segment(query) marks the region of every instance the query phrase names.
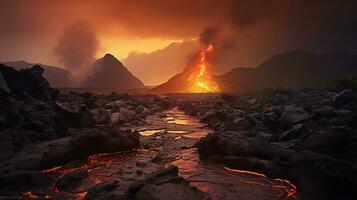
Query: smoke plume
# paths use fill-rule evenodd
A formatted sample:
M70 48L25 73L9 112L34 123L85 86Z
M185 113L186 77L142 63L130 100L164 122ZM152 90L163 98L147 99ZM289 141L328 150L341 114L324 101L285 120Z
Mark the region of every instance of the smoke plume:
M219 34L219 29L216 27L206 27L200 34L200 35L199 39L201 43L206 45L215 43L217 38L218 38Z
M54 52L60 62L68 69L75 74L81 71L82 74L84 68L91 66L95 59L95 56L99 48L99 42L97 38L95 30L88 23L84 22L77 22L70 25L65 28L62 35L60 36L54 49Z

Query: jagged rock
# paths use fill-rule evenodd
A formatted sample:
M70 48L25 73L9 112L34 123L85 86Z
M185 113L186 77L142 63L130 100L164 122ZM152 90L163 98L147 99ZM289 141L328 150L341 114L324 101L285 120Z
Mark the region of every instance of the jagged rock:
M139 136L137 132L122 131L113 129L106 128L99 131L94 129L95 130L90 130L86 131L79 135L73 138L70 143L74 150L76 155L83 156L87 156L91 155L95 153L101 153L121 151L129 150L139 147Z
M267 112L269 113L264 113L263 119L262 120L265 125L270 126L275 125L278 121L279 118L278 117L274 112Z
M216 114L216 112L214 111L207 111L209 112L205 112L201 119L203 122L208 122L213 119L217 117Z
M13 156L12 158L2 163L3 164L14 169L33 170L46 169L57 166L75 159L82 158L99 153L106 153L130 150L139 147L139 138L138 133L133 133L129 131L124 131L108 128L103 128L101 129L90 129L82 131L75 136L69 137L62 137L62 138L41 143L27 147Z
M279 140L282 141L286 141L294 139L305 138L309 136L310 134L310 130L303 124L296 124L290 129L284 132L279 136Z
M333 107L329 106L322 106L324 107L320 108L314 110L312 115L311 117L312 119L329 118L334 117L332 116L336 115L336 111Z
M12 189L18 189L22 188L22 190L26 190L26 188L36 188L43 187L47 186L50 182L50 177L44 174L40 171L22 170L2 170L4 169L3 167L0 171L0 193L2 194L6 194L6 192Z
M240 120L248 116L254 120L255 126L240 128L238 132L226 131L216 131L201 139L195 144L201 157L221 162L226 166L244 170L261 172L272 177L286 178L296 185L303 199L353 199L357 196L356 189L356 171L355 163L357 159L356 152L356 134L357 106L355 102L356 94L348 90L344 91L337 95L333 93L324 91L307 90L298 92L263 94L249 94L239 95L231 102L226 102L217 104L218 98L214 101L199 100L195 101L180 101L180 108L189 114L205 113L201 118L211 128L234 125L234 119ZM224 117L220 117L218 110L224 108L228 114ZM256 99L259 104L249 104L249 99ZM239 109L243 112L234 112Z
M334 99L334 102L349 102L355 99L355 95L351 89L346 89L344 90L338 94L337 95Z
M116 124L125 122L125 116L122 114L118 112L114 112L116 113L112 113L110 119L110 124L112 125L116 125Z
M5 92L10 93L10 89L9 89L7 84L3 76L1 70L0 72L0 89L4 90Z
M110 122L111 121L111 117L110 113L107 109L101 108L96 108L89 111L92 113L94 121L97 124L106 124Z
M80 183L80 181L88 176L88 172L86 170L82 169L79 170L65 175L59 179L56 183L56 187L61 191L68 191L70 190Z
M286 106L285 109L284 113L283 111L280 121L284 124L282 125L291 126L293 125L308 119L309 115L304 109L293 106Z
M128 121L136 119L136 113L132 111L125 108L120 108L120 113L125 119L126 120Z
M255 140L251 138L247 138L243 135L236 132L226 131L228 132L216 132L212 134L209 134L194 145L197 147L200 154L206 156L217 155L228 156L232 155L237 156L254 156L264 158L271 157L271 151L275 149L266 141L261 141Z
M105 105L104 108L109 109L111 109L112 112L116 112L119 111L120 108L125 106L125 103L122 101L117 100L117 101L112 102Z
M40 133L46 132L45 128L42 122L40 121L31 121L33 122L23 124L22 127L23 129L27 130L31 130L37 132L42 132Z
M0 70L5 80L10 91L17 99L22 100L26 98L27 96L31 96L37 99L47 101L54 100L57 98L59 91L50 87L48 82L42 77L44 70L40 65L36 65L31 68L25 69L18 71L10 67L0 64Z
M151 174L144 180L136 183L129 188L129 193L134 199L163 200L167 199L180 200L191 200L208 199L208 195L194 188L186 181L182 178L178 176L178 167L170 167L170 168Z
M119 182L117 181L109 181L111 182L107 182L99 184L96 186L90 189L85 197L86 200L98 200L117 199L128 199L127 196L126 192L119 189L120 187Z
M254 120L249 116L247 114L247 116L234 119L233 123L235 127L237 127L239 129L243 129L252 128L255 124Z
M63 115L65 119L71 126L78 127L85 127L93 125L93 118L92 114L85 105L76 104L72 104L60 102L56 102L56 107L59 112Z
M272 140L273 136L274 135L261 131L260 131L256 134L255 139L258 141L260 141L265 142L263 141L267 142L270 142Z
M113 181L104 183L94 187L89 190L85 198L85 199L90 200L94 199L98 200L113 199L131 199L164 200L168 199L181 200L191 200L208 199L208 195L196 189L189 185L189 183L182 178L178 176L178 167L171 167L150 174L143 180L136 182L130 186L128 191L123 190L120 186L120 182Z
M253 98L251 99L249 99L248 102L249 105L253 105L257 103L257 100Z

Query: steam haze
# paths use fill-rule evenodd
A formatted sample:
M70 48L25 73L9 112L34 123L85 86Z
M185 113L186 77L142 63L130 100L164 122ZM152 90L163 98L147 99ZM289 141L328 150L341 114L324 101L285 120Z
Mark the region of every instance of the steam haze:
M70 70L75 72L83 70L91 65L95 61L95 57L97 52L99 48L99 42L96 35L95 31L88 23L82 22L77 22L73 24L66 27L65 28L63 33L58 40L54 48L54 53L60 62L65 67Z

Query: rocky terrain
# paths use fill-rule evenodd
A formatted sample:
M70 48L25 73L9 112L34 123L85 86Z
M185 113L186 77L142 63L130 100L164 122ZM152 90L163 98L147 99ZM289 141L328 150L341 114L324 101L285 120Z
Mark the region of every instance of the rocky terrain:
M50 178L44 175L43 171L69 162L86 158L94 154L116 152L131 150L139 148L139 135L129 127L142 123L146 116L169 108L174 105L167 99L151 95L139 96L130 96L126 94L119 94L113 93L107 96L88 93L77 93L59 94L58 90L50 87L48 82L42 76L44 69L38 65L18 71L4 65L0 65L0 112L0 196L17 195L30 189L43 188L51 182Z
M268 93L241 95L237 96L225 95L210 101L181 101L179 108L183 110L188 114L195 116L215 130L203 138L196 144L201 157L212 159L234 168L264 173L271 177L285 178L291 181L297 186L302 199L355 199L357 195L356 191L357 135L356 123L357 117L357 104L356 93L348 88L341 91L319 91L309 90L297 92L279 91Z
M104 95L89 93L79 93L71 92L61 95L58 90L50 87L48 82L42 76L44 69L38 65L18 71L4 65L0 66L0 198L104 199L300 199L356 199L356 163L357 159L356 114L357 109L356 92L347 88L330 91L307 90L298 92L280 91L240 95L216 94L199 95L177 94L165 96L116 94Z

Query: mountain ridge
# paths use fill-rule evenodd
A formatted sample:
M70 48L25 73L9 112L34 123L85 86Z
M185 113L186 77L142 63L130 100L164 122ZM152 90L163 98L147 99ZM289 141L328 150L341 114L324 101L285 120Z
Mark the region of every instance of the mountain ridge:
M348 75L357 75L357 55L342 51L321 54L310 51L298 49L282 54L273 55L256 67L240 67L234 68L228 72L220 75L213 76L214 79L218 84L222 92L246 92L271 87L280 87L290 89L317 88L324 87L327 83L333 79L342 77ZM180 86L176 86L177 84L184 83L183 76L179 73L171 78L166 82L151 90L155 93L171 93L180 92Z

